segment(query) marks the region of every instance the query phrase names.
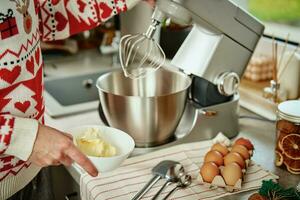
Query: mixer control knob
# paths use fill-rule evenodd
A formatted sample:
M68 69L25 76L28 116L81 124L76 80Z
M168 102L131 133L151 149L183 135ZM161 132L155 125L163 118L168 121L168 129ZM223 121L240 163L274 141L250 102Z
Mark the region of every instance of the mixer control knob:
M239 76L234 72L224 72L219 75L219 76L216 80L216 84L220 93L221 94L226 96L230 96L232 95L238 91L238 87L240 82Z

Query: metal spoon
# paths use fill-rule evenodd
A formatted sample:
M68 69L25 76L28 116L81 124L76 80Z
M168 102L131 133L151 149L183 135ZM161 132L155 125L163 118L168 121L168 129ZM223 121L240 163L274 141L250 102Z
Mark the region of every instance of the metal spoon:
M165 178L166 175L168 171L171 167L176 165L180 163L179 162L167 160L163 161L162 161L155 166L152 170L152 174L154 175L152 179L131 199L134 200L138 200L142 198L150 189L159 179Z
M167 180L160 189L153 197L152 200L153 200L157 199L160 194L166 187L172 183L178 182L180 179L180 177L184 175L184 169L183 165L179 163L173 166L171 166L167 172L165 177Z
M163 200L167 200L168 197L175 191L179 188L184 188L188 186L192 183L192 177L189 175L187 174L181 177L179 182L177 183L176 187L171 190L163 199Z

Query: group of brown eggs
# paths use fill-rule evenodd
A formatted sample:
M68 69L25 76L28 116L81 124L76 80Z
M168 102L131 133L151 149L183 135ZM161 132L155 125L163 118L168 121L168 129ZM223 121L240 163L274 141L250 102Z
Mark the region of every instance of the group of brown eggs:
M247 161L250 160L254 147L250 140L243 138L238 138L230 148L221 143L217 143L212 146L209 152L208 151L204 158L204 163L200 170L200 174L204 182L211 183L217 175L221 175L225 182L227 186L234 186L240 178L241 180L247 164Z

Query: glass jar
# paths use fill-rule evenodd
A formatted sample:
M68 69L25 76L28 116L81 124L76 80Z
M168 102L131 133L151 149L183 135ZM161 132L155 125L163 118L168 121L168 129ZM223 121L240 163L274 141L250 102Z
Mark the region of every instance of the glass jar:
M300 174L300 100L289 100L291 101L286 101L278 105L277 113L276 132L276 147L275 151L276 155L276 160L275 162L276 166L285 168L290 172L294 174Z

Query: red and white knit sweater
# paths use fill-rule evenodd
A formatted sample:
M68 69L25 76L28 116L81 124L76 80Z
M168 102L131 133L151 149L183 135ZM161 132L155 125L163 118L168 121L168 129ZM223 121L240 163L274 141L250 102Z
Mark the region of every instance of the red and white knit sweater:
M114 15L127 9L126 4L130 7L128 1L122 0L1 0L0 13L0 199L5 199L24 187L39 171L39 167L27 162L33 147L39 123L43 123L44 106L43 93L43 63L40 46L40 40L48 41L52 40L63 39L71 35L97 26L102 22Z

